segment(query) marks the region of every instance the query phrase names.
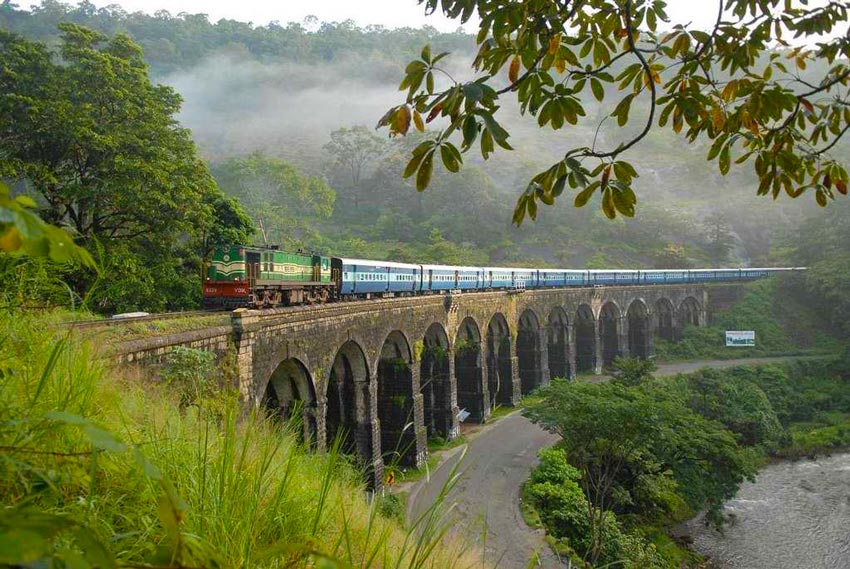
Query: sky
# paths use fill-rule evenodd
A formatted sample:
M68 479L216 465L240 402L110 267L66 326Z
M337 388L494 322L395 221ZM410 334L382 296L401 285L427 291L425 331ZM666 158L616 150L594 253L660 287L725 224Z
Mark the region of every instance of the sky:
M452 31L458 28L458 22L445 17L438 12L426 18L424 7L413 0L241 0L92 0L94 5L101 7L111 4L119 4L128 12L141 11L152 13L163 8L175 15L181 12L208 14L212 21L227 18L263 25L275 20L282 24L289 22L303 22L306 17L312 15L325 22L352 20L361 26L376 24L390 28L432 26L442 31ZM716 3L703 0L668 0L668 13L674 23L692 23L697 27L708 28L716 14ZM473 31L473 25L467 24L467 31Z

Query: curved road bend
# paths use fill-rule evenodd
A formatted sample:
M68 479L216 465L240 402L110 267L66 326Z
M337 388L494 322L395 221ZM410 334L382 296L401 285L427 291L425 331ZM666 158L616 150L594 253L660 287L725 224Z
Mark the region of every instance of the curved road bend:
M516 412L482 428L469 442L460 480L449 495L446 505L454 507L449 515L454 531L460 531L480 547L483 533L486 526L486 543L484 549L487 564L505 569L521 569L527 567L533 553L538 551L539 567L550 568L563 567L545 541L543 532L534 530L526 526L519 509L519 490L537 461L537 451L557 443L558 437L543 430ZM421 481L412 488L409 503L409 519L415 519L433 503L461 455L461 447L451 451L429 479ZM683 362L661 365L655 374L662 375L691 372L704 367L724 368L748 364L752 365L798 359L778 357L696 362Z
M487 565L510 569L527 567L533 552L538 551L541 567L553 568L561 566L544 540L544 534L527 527L519 510L519 490L537 461L537 451L557 443L558 437L539 428L517 412L500 419L484 429L466 445L468 449L461 468L462 476L448 497L447 504L454 508L449 514L454 531L463 531L468 539L481 546L482 534L486 528L485 558ZM435 471L429 480L424 481L414 488L410 497L410 519L415 519L434 503L450 472L462 455L459 447Z

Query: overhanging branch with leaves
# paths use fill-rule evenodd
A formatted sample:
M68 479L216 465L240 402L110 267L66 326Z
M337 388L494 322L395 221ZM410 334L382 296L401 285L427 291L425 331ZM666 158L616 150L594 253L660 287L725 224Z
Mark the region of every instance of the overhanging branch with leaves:
M581 146L567 151L561 159L532 178L518 199L512 220L519 225L528 216L536 220L539 201L551 206L568 186L576 192L574 204L582 208L599 190L602 209L607 217L634 216L637 197L632 185L639 171L623 158L639 151L640 142L655 129L670 129L691 143L704 139L712 143L707 156L725 176L733 164L751 163L759 181L758 195L796 197L809 191L822 206L848 191L847 161L831 155L850 128L850 32L846 26L850 2L832 2L813 9L785 0L720 0L713 28L707 31L666 24L665 2L657 0L536 0L419 0L429 13L438 9L464 23L476 13L480 20L474 69L479 76L468 82L455 81L448 73L449 86L437 90L434 80L447 53L432 54L429 45L407 68L400 88L408 92L405 102L387 111L377 126L388 127L391 136L406 134L412 126L423 132L439 118L440 129L414 149L403 176L415 178L419 192L430 184L437 154L448 172L458 172L464 157L477 142L485 161L499 148L510 151L509 133L497 120L503 96L515 94L521 113L535 118L540 128L566 130L586 117L587 89L599 104L616 96L620 97L604 117L616 118L619 128L629 124L633 100L646 99L646 122L640 131L607 150ZM813 62L827 69L815 80L803 75Z

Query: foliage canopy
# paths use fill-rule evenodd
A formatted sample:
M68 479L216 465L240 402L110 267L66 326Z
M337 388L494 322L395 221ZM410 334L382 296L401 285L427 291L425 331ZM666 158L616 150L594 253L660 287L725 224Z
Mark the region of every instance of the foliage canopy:
M485 160L499 147L510 151L509 132L495 119L506 95L515 96L521 113L533 116L541 128L562 129L587 117L588 99L617 101L601 115L623 127L628 126L633 107L639 107L639 131L622 130L619 142L610 147L595 143L567 151L561 159L533 177L518 200L512 220L519 225L527 215L536 220L539 202L552 205L568 186L576 190L575 205L582 208L598 190L606 217L634 216L637 197L631 185L639 172L623 157L655 128L669 128L692 143L701 138L712 141L708 156L724 175L736 164L750 162L759 179L758 194L778 198L783 192L793 198L809 190L821 206L848 190L847 166L830 154L850 126L850 64L850 35L823 39L848 19L848 2L830 2L818 8L801 7L789 0L717 0L716 24L707 32L676 24L667 30L664 0L527 0L519 3L502 0L419 0L430 13L440 8L447 16L467 22L476 12L480 20L473 81L456 81L441 63L449 53L432 53L429 45L407 67L399 89L407 91L406 102L390 109L379 122L393 135L406 134L412 126L424 132L426 124L441 118L441 129L414 149L403 176L415 176L418 190L429 186L437 156L449 172L459 171L465 154L477 143ZM804 74L812 62L827 63L826 71L816 78ZM820 39L814 48L804 45Z
M140 47L127 36L120 33L113 38L68 22L59 26L62 33L58 53L0 29L0 177L13 181L21 191L38 198L41 216L49 223L70 227L78 241L97 254L109 279L91 280L91 274L80 272L71 277L78 292L95 290L97 307L108 311L142 307L153 310L191 305L198 297L201 260L219 240L242 242L252 230L250 221L235 201L223 195L198 155L188 130L180 126L175 118L182 100L171 87L151 84ZM18 203L35 205L34 199L18 197ZM59 248L50 247L50 258L57 259ZM49 224L42 230L51 233Z

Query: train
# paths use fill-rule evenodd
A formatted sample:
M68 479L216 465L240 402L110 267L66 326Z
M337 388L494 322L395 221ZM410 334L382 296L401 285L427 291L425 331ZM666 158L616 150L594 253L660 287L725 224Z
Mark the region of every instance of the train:
M804 267L778 268L747 268L648 270L577 270L544 268L482 267L405 263L334 257L312 254L283 252L277 247L256 247L232 245L215 248L207 267L203 287L204 306L208 308L258 308L312 304L347 300L451 293L455 292L518 291L551 288L737 282L754 280L780 273L806 270Z

